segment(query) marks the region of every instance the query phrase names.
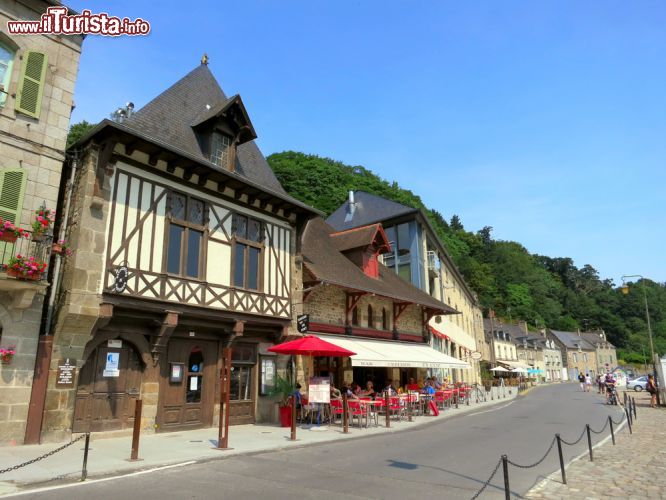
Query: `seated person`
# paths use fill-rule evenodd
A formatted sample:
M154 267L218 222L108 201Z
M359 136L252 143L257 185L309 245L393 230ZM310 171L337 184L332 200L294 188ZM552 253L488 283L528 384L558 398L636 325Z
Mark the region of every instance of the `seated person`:
M354 389L358 387L358 386L359 385L354 382L352 382L349 386L343 387L343 393L345 393L346 394L348 399L359 399L357 395L355 394Z
M431 379L431 383L434 389L437 390L442 390L442 384L437 380L437 376L432 376Z
M394 382L390 379L388 379L386 385L382 392L387 393L388 391L389 395L393 396L397 395L396 389L394 388L392 382Z
M302 395L300 391L300 390L302 386L298 383L296 383L295 390L291 395L295 400L295 405L297 409L301 409L302 405Z
M341 391L331 384L330 387L330 398L333 399L338 400L342 398L342 394Z
M418 392L420 389L420 387L418 383L417 384L414 378L409 378L409 382L406 386L407 391L414 391Z
M374 386L372 381L367 381L365 390L361 391L360 395L363 396L367 396L374 397L376 393L375 389L374 391Z
M435 394L435 388L434 388L432 380L426 382L421 390L422 393L431 396Z

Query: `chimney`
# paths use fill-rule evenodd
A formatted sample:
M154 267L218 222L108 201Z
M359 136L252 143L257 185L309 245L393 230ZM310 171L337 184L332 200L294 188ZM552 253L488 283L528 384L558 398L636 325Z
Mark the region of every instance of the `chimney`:
M349 192L348 205L348 210L344 220L344 222L351 222L355 211L356 205L354 197L354 191L350 190Z
M525 321L520 321L519 320L518 325L523 332L527 334L528 332L527 322Z

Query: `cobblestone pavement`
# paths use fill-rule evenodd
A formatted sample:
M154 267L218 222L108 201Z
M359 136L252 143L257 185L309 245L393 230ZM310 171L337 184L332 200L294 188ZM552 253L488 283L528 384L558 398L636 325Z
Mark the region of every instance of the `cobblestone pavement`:
M626 426L616 437L616 447L609 441L602 446L594 450L594 462L590 462L587 454L571 464L566 470L567 485L562 484L560 472L556 472L545 481L527 493L526 498L555 500L566 499L581 499L590 500L610 498L635 499L660 498L666 499L666 408L649 408L649 394L632 392L636 402L637 416L633 426L633 435L630 435Z

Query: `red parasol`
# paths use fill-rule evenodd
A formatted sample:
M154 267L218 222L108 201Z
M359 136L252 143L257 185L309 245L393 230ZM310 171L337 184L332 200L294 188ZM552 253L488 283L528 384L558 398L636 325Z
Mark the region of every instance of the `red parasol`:
M269 348L268 351L280 354L293 355L300 355L334 357L354 356L356 353L343 348L312 335L308 335L299 339L283 343Z

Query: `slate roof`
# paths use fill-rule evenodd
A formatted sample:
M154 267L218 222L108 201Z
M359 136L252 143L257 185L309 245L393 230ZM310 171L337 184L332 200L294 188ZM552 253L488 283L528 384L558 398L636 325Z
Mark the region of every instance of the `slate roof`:
M596 347L596 343L602 343L607 344L609 348L615 348L615 346L610 342L602 337L599 333L591 332L581 332L581 337L587 341L587 342Z
M325 221L338 231L371 224L402 215L418 212L419 210L386 199L363 191L354 191L354 210L351 218L347 216L350 212L349 199L337 209Z
M582 350L595 350L595 347L589 343L583 338L579 336L577 332L556 331L556 330L549 329L549 332L553 334L567 349L578 349L579 345Z
M376 237L377 232L381 230L381 224L373 224L371 225L335 233L330 234L333 245L341 252L362 247L366 247L372 244Z
M317 217L309 220L303 232L301 240L304 266L317 280L334 285L375 294L397 300L415 303L434 309L443 314L455 314L456 310L439 301L402 279L393 271L380 264L379 269L379 277L375 279L368 276L337 249L331 237L335 230L321 218Z
M206 64L201 64L181 79L144 106L123 123L125 127L170 145L175 149L186 153L204 162L208 162L202 151L192 126L200 122L213 111L220 111L232 98L228 99ZM238 145L237 152L236 172L259 185L281 194L286 193L254 141Z

